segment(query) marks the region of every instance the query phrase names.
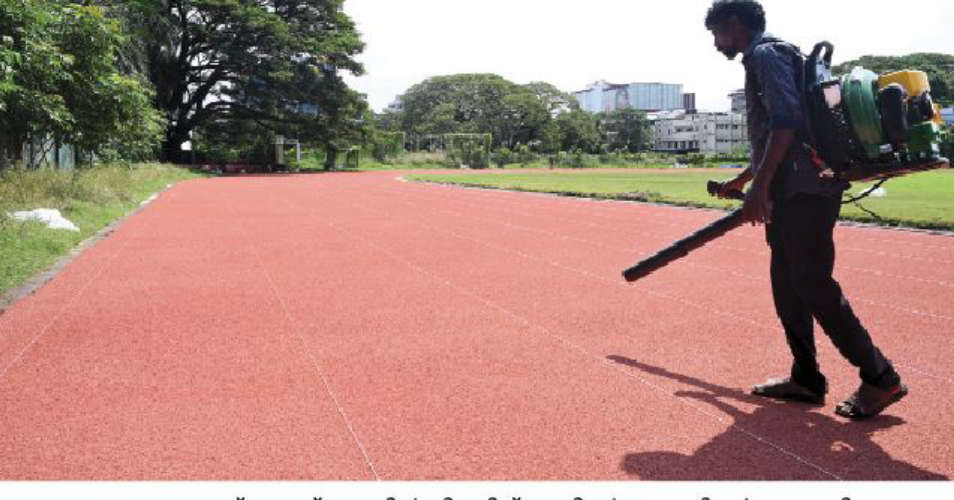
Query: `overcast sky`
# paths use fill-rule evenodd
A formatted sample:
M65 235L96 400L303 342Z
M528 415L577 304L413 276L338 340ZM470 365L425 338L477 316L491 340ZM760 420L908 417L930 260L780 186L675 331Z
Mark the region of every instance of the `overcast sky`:
M721 111L729 109L728 92L743 86L743 71L739 61L731 62L714 50L711 35L704 29L703 20L711 0L585 0L575 1L543 0L345 0L345 10L355 21L367 47L358 58L365 66L366 76L347 79L356 90L366 93L373 109L380 111L413 84L432 76L467 72L496 73L514 82L547 81L566 91L582 90L588 84L601 79L616 83L641 82L683 83L685 92L695 92L700 110ZM914 52L954 52L954 0L764 0L770 32L800 46L806 53L820 39L835 43L835 63L868 54L902 55Z

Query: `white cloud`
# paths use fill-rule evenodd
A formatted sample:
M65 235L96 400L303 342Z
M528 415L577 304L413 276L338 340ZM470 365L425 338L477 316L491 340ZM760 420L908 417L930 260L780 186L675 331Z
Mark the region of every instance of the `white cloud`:
M346 0L345 9L357 23L367 47L358 59L365 64L367 75L348 79L352 87L367 94L372 107L379 111L410 86L431 76L467 72L494 72L520 84L541 79L570 92L598 79L621 82L640 81L683 83L686 92L696 92L698 107L709 110L725 110L729 107L727 93L743 85L743 71L739 62L730 62L714 50L711 37L702 25L710 0L671 0L667 2L612 0L591 0L572 2L545 0ZM915 52L954 52L954 3L949 0L917 0L902 4L892 0L841 1L835 0L762 0L768 14L769 31L809 50L814 43L826 38L836 44L836 63L866 54L899 55Z

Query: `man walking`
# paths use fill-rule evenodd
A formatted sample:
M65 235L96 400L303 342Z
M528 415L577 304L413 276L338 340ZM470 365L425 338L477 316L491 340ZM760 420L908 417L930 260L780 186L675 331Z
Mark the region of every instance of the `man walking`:
M857 420L875 416L908 393L890 362L874 344L832 276L835 256L833 231L840 212L842 192L849 186L817 167L803 143L805 124L801 93L796 83L803 72L799 48L766 34L765 12L757 0L715 0L707 15L705 25L713 35L716 48L731 60L742 54L746 75L745 89L752 160L750 167L734 179L723 185L723 192L742 189L752 180L743 208L743 221L755 224L765 224L768 243L771 249L771 279L774 302L793 356L790 376L753 387L752 393L763 397L823 404L827 390L827 382L817 362L813 318L817 320L843 356L860 370L861 386L856 392L836 407L836 414Z

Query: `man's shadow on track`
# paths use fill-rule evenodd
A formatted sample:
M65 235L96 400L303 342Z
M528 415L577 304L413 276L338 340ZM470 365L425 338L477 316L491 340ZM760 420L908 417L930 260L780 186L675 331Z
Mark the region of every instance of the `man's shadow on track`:
M622 461L621 467L626 473L648 480L814 480L836 479L857 480L948 480L944 476L893 458L871 438L877 431L904 424L903 419L885 414L871 420L854 422L810 411L814 407L807 404L779 402L752 396L740 390L720 386L621 356L607 356L611 361L700 389L675 392L675 396L699 401L712 406L733 419L734 425L696 450L691 456L670 452L648 452L627 454ZM830 476L781 452L764 453L771 446L760 442L745 432L758 436L836 476ZM732 400L755 406L755 411L748 413L732 405ZM772 457L740 460L736 458L760 447L757 457ZM687 412L697 413L687 406Z

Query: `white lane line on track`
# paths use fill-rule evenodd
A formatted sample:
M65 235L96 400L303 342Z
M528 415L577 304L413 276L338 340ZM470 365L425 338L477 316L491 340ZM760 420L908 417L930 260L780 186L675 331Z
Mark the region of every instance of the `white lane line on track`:
M789 450L739 426L736 422L730 420L701 406L676 397L674 393L637 375L630 370L626 370L617 363L592 353L566 338L555 334L548 329L525 318L460 286L441 276L426 270L365 238L344 229L331 222L325 222L328 226L354 239L359 241L392 259L464 295L477 300L489 308L499 311L523 324L529 329L539 331L578 354L596 361L626 377L637 381L664 395L673 397L681 404L689 407L702 415L707 416L778 452L835 480L843 480L839 476Z
M528 260L541 262L549 266L583 275L591 279L614 285L632 289L632 287L618 280L608 278L594 273L540 258L515 249L492 244L484 241L468 237L431 225L415 221L410 222L431 230L443 233L455 238L473 242L491 249L513 254ZM663 294L652 290L639 289L645 293L660 299L675 301L687 306L700 310L709 314L731 318L777 334L784 331L779 327L769 327L763 322L724 311L709 308L692 301L675 296ZM950 383L954 383L950 378L925 369L902 363L894 362L897 367L908 369L919 375ZM351 203L354 208L369 210L366 206ZM390 216L390 213L376 212L384 216Z
M280 292L258 253L253 245L249 247L254 255L259 268L264 275L273 294L280 304L290 328L295 332L302 347L305 351L321 381L328 395L333 402L338 412L363 458L375 481L382 481L365 447L359 438L351 421L332 388L318 361L301 332L296 326L296 322L287 306L286 302ZM248 239L249 233L243 225L242 230Z
M877 307L890 309L910 315L934 319L946 322L954 322L954 316L948 316L926 311L901 307L861 298L851 298L851 302L857 302L866 303ZM733 276L752 281L761 282L765 281L765 278L743 273L724 267L708 265L696 262L687 263L687 264L699 268L721 273L727 273Z
M327 221L325 224L352 238L360 241L392 259L405 265L437 281L441 282L467 296L475 298L490 308L500 311L533 329L540 331L551 338L579 353L598 361L629 378L636 380L666 395L675 397L674 393L628 371L616 363L591 353L584 348L563 337L555 334L545 327L533 323L527 319L514 313L499 305L489 301L470 291L453 283L445 278L430 272L358 235L339 227L333 223ZM808 460L758 435L739 426L733 421L728 420L723 416L707 410L703 407L688 402L681 398L675 398L682 404L688 406L698 413L708 416L771 448L832 478L840 480L841 478ZM582 272L593 278L603 281L610 281L599 276L583 271L565 267L555 263L548 264L576 272ZM390 213L378 212L386 218L392 218ZM356 208L364 208L351 202L348 203ZM510 252L514 251L507 249L501 249Z
M857 273L863 275L872 275L879 278L891 278L906 281L925 283L940 286L946 288L954 288L954 283L944 280L935 280L894 274L885 272L881 270L876 270L843 265L836 265L834 268ZM738 247L723 243L716 242L709 245L713 248L721 248L735 252L746 253L765 257L769 256L769 252Z
M579 274L595 280L629 289L633 287L617 280L608 278L588 271L575 268L551 261L510 248L488 243L484 241L464 236L433 226L420 223L416 223L435 231L460 239L473 242L494 250L510 253L529 260L541 262L554 267ZM785 333L781 327L768 327L764 322L717 309L711 309L701 304L673 295L669 295L652 290L639 289L648 295L667 300L675 301L687 306L700 310L709 314L726 317L749 324L764 330L776 333ZM928 370L916 367L903 363L893 362L897 367L911 370L920 375L954 384L951 379Z
M838 247L845 250L873 253L880 255L909 258L923 264L947 265L953 261L941 260L936 260L908 255L904 256L890 253L850 246L842 244ZM954 285L948 281L933 280L921 278L893 275L887 275L893 278L927 282L954 289ZM684 224L670 213L664 218L670 222L659 223L659 218L654 219L654 227L684 227ZM619 231L619 227L611 227L586 221L575 221L573 222L598 229ZM882 271L854 268L847 268L838 264L837 268L881 276ZM585 207L581 210L571 210L572 215L582 215L592 209L598 209L602 207L597 203L591 203L592 207ZM527 213L505 208L498 204L493 209L526 217ZM750 241L760 240L760 238L738 235L732 236L734 240ZM739 249L715 242L712 247L730 249L735 251ZM462 203L482 209L487 208L456 199L457 203ZM595 215L599 218L619 222L619 218ZM446 195L438 194L439 198L454 199L454 195ZM565 214L558 212L563 206L550 211L555 214L559 213L562 218ZM505 200L501 198L495 198L505 204L509 201L517 201L520 199ZM674 209L676 207L660 206L664 209ZM402 192L396 189L388 191ZM448 191L455 188L447 187ZM856 229L846 227L845 229ZM687 209L682 209L688 213ZM752 251L748 253L758 253ZM581 200L571 199L577 201Z
M650 252L642 252L638 254L619 247L589 240L557 234L551 231L517 225L506 222L476 217L470 214L447 209L435 209L438 211L460 217L465 217L481 222L504 226L517 230L547 235L547 237L583 243L614 251L632 253L634 259L641 256L648 256ZM954 318L948 317L930 312L921 311L890 305L883 304L873 301L855 299L858 301L916 316L920 319L929 318L941 321L954 320ZM764 279L741 273L732 269L701 264L687 260L686 265L703 269L712 270L753 281L762 281ZM750 319L749 323L759 326L764 326L764 324ZM397 200L400 202L410 206L411 202L404 200ZM720 246L716 244L710 246L714 249ZM944 377L934 375L934 377L944 379ZM927 374L928 372L921 371L921 373ZM457 234L452 236L460 238Z
M119 256L138 235L128 237L128 238L114 254L107 259L94 276L89 279L70 299L66 304L62 306L59 310L17 355L0 373L0 381L2 381L6 375L42 337L44 337L52 326L67 312L86 291L92 284L98 280Z
M509 191L505 189L491 189L467 188L446 184L438 184L423 182L407 182L407 186L420 186L423 192L427 188L431 188L430 192L437 193L439 188L448 191L474 191L481 194L483 198L506 202L518 199L521 195L536 194L540 193ZM927 238L946 238L946 242L954 240L949 232L937 235L917 230L910 231L894 228L870 227L859 227L849 221L844 225L839 227L846 232L851 232L875 230L894 233L908 237L909 240L914 237ZM621 202L613 200L603 200L583 198L562 197L568 201L585 202L593 204L593 208L600 212L615 215L622 215L617 209L624 210L630 208L635 202ZM954 246L946 246L913 241L905 241L904 244L950 253L954 251ZM886 238L876 238L865 235L859 243L869 242L876 244L897 244L897 241ZM672 205L644 203L643 205L686 211L690 209ZM616 218L600 214L596 217L615 220ZM857 251L870 251L869 249L853 247ZM549 198L562 198L558 195L548 194ZM691 209L693 210L709 210L715 211L719 209ZM507 196L493 196L500 193ZM915 259L923 262L921 256ZM587 212L586 209L578 212Z
M617 246L575 237L563 235L547 230L518 225L507 222L477 217L471 214L447 209L436 209L437 211L486 223L499 225L521 231L538 233L553 238L582 243L622 253L630 254L633 258L648 257L652 252L636 252ZM869 300L855 299L855 301L867 303L873 305L924 318L930 318L945 321L954 321L954 317L946 316L936 313L905 308ZM689 261L686 265L703 269L711 270L754 281L764 282L763 278L741 273L733 269L723 267L707 265ZM767 253L725 246L722 244L716 243L709 246L713 248L726 248L734 251L755 253L763 257L768 257ZM410 201L400 200L403 204L412 205Z

